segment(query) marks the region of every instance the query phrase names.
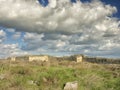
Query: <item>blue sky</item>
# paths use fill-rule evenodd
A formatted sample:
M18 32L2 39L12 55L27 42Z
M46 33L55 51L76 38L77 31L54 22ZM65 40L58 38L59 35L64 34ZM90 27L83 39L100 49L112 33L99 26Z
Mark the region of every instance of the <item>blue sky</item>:
M80 0L82 1L74 0L42 0L36 1L38 0L15 0L7 0L8 1L4 0L0 1L0 57L16 56L20 55L37 54L45 54L59 56L75 54L83 54L93 56L114 57L119 57L120 59L119 53L120 55L120 34L119 36L120 30L120 0Z
M116 6L118 10L119 11L115 14L113 15L116 17L120 18L120 0L113 0L115 1L111 0L101 0L103 3L113 5L111 6ZM39 0L39 1L43 6L47 6L49 2L48 0ZM85 3L86 2L91 2L91 0L80 0ZM71 0L71 2L76 3L77 0Z
M106 4L109 4L116 7L118 11L117 12L117 13L112 16L114 16L120 18L120 0L113 0L115 1L111 0L100 0Z

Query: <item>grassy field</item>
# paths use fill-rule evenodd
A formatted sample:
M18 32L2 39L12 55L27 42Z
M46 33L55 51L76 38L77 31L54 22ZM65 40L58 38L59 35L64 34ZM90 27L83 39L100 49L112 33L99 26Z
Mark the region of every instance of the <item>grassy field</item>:
M48 63L50 62L14 62L4 61L0 61L0 90L63 90L63 86L66 82L77 81L78 81L79 89L80 90L120 90L120 64L97 64L84 62L82 63L71 62L69 61L54 62Z

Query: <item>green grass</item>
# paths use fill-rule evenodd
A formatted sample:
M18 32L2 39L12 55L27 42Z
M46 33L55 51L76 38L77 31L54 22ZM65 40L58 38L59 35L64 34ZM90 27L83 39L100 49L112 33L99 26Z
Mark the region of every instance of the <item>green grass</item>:
M0 75L3 74L4 74L4 79L1 79L0 82L0 90L63 90L63 85L67 82L78 81L79 90L120 90L120 67L119 69L120 65L102 65L87 63L76 63L67 61L63 64L59 63L52 65L52 62L48 67L46 63L43 67L40 63L23 63L25 62L10 63L6 61L5 63L1 62L0 63ZM112 68L114 69L111 69Z

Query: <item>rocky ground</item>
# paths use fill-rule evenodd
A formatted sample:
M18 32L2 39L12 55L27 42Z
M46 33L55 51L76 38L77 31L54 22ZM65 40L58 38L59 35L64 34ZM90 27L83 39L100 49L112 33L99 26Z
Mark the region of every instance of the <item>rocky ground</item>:
M62 61L56 62L58 61L50 62L27 62L21 61L17 62L3 61L1 59L0 64L0 90L61 90L65 89L65 84L68 82L77 82L77 86L78 90L120 90L120 64L100 64L84 62L80 63L77 63L73 61Z

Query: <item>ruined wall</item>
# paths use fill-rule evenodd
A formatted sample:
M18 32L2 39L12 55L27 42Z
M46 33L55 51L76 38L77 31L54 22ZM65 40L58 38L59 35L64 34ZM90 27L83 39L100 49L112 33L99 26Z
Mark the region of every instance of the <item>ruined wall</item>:
M29 56L19 56L21 57L16 57L16 61L29 61Z
M65 56L61 57L57 57L57 59L56 57L57 61L75 61L75 57L71 56Z
M120 64L120 59L111 59L107 58L95 57L85 57L85 61L93 63L108 64Z
M44 62L48 61L48 56L29 56L29 61L46 61Z
M28 61L29 59L29 57L27 56L20 56L18 57L11 57L7 58L7 60L14 61Z
M76 62L82 62L83 60L83 56L76 56Z
M21 56L17 57L10 57L9 60L12 61L48 61L48 56Z
M74 55L70 56L56 57L51 56L41 55L36 56L32 55L34 56L25 56L15 57L11 57L7 58L7 60L14 61L38 61L47 62L47 61L51 62L55 62L68 61L82 62L86 61L87 62L95 63L106 64L120 64L120 59L111 59L107 58L95 57L90 57L82 55Z
M9 57L10 61L15 61L17 59L14 57L10 57L10 59Z
M64 60L73 61L78 62L82 62L84 58L84 56L82 55L73 55L69 56L59 57L59 59Z

